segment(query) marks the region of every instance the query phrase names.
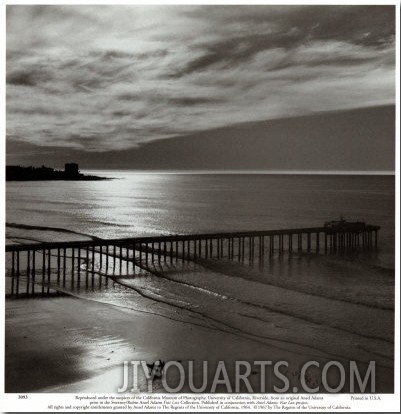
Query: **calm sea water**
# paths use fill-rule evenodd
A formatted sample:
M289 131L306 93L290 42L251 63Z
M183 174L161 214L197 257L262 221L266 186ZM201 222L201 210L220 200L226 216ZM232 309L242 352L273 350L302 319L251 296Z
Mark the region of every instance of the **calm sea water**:
M326 221L343 217L381 226L378 250L342 255L334 255L297 253L267 260L263 263L240 263L212 259L197 263L158 263L153 274L148 273L142 277L131 277L128 273L110 290L75 291L76 295L102 301L129 308L166 315L170 318L225 331L300 354L367 362L374 359L381 368L392 370L393 360L394 284L394 184L394 176L325 176L190 174L144 174L125 172L95 172L116 179L108 181L83 181L7 182L7 243L80 239L91 237L112 238L146 235L182 234L248 230L262 230L320 226Z
M349 219L362 219L382 225L385 244L393 244L394 234L394 177L384 176L322 176L230 175L152 174L95 172L116 179L109 181L71 181L7 182L7 223L12 223L63 228L79 233L85 233L105 238L144 235L240 230L267 229L321 225L325 220L338 218L341 214ZM46 234L47 239L57 238L57 235Z

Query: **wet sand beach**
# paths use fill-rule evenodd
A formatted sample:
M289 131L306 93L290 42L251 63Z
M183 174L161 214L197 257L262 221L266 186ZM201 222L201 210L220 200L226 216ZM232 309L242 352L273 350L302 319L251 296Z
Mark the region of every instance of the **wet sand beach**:
M261 347L251 341L236 339L235 337L200 327L196 327L156 315L119 308L105 304L68 297L6 300L6 392L116 392L123 382L123 361L140 360L150 361L161 360L212 360L219 357L229 361L232 357L244 359Z
M218 361L224 361L234 391L235 383L233 379L235 361L251 361L260 360L273 361L286 360L291 365L284 371L291 381L297 381L296 377L302 362L311 359L224 332L181 322L157 315L121 308L106 304L64 296L58 296L51 298L6 300L6 382L6 392L116 392L123 383L123 361L181 361L184 367L190 361L194 361L194 366L199 368L195 374L195 385L201 387L203 378L202 361L208 361L208 390L213 381ZM391 369L378 368L376 382L380 392L391 392ZM254 392L260 392L260 367L254 365L249 379ZM283 383L274 376L272 370L267 376L267 391L272 391L273 384L282 387ZM173 367L168 378L170 387L177 386L180 377ZM148 391L145 376L140 373L138 377L140 391ZM160 381L154 380L153 392L165 392ZM323 365L328 361L323 358L313 358ZM182 392L189 391L187 377ZM216 391L227 392L225 386L218 386ZM247 392L245 385L241 384L240 392ZM318 378L313 378L310 385L317 384Z

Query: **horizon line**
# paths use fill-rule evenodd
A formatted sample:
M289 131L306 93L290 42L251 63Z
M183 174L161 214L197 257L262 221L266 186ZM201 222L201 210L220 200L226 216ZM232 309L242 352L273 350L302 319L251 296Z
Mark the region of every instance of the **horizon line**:
M94 172L98 171L121 172L125 172L141 174L196 174L200 175L217 174L246 174L253 175L251 174L277 175L360 175L372 176L376 175L385 176L396 176L396 171L369 171L357 170L353 171L343 170L335 171L337 170L317 170L313 171L303 170L149 170L145 169L141 170L135 169L95 169L90 168L79 170L82 172Z

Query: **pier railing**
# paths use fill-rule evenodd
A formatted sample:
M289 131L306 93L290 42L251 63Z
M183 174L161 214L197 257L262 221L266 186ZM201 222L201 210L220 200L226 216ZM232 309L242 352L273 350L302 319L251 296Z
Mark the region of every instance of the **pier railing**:
M262 262L266 257L271 258L276 255L281 256L285 253L333 253L364 248L377 248L379 226L363 225L354 226L340 225L306 228L259 231L203 234L156 236L118 239L43 243L6 245L6 275L10 278L9 289L10 295L19 295L22 289L28 295L35 293L35 286L44 293L67 283L80 283L84 277L86 285L92 276L92 284L95 276L108 278L124 275L134 276L142 269L151 270L152 263L163 261L173 263L179 261L197 261L205 259L220 259L251 263L256 259ZM25 284L25 289L21 288L21 283Z

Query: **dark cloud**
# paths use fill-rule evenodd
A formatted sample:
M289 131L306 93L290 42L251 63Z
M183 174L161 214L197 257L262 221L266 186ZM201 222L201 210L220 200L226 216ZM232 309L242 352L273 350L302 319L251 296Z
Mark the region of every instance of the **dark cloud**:
M334 6L329 8L324 6L319 6L315 7L304 7L302 13L297 14L291 13L288 17L287 22L287 26L301 27L308 40L333 40L344 41L367 46L381 46L386 43L393 43L395 32L395 10L394 6Z
M116 99L124 101L136 101L141 99L141 97L139 94L130 92L122 92L116 96Z
M352 42L358 44L375 45L380 46L384 43L392 41L395 34L395 6L356 6L352 5L340 6L305 6L256 6L252 8L245 6L237 6L231 7L223 6L217 9L213 6L206 6L199 10L192 10L193 16L200 14L204 17L208 16L221 24L241 23L244 35L249 34L249 28L255 27L259 30L270 29L277 35L285 35L292 32L292 39L301 43L310 40L332 40ZM366 32L370 35L365 36Z
M28 86L35 86L48 79L46 73L41 71L32 69L33 70L28 70L24 69L26 70L22 70L10 71L6 76L6 82L11 85Z
M195 72L208 69L214 65L221 69L229 68L247 61L258 52L271 49L282 48L288 51L297 47L302 41L296 33L287 32L289 33L271 34L264 34L236 36L225 40L216 42L213 44L205 43L197 48L203 55L189 62L185 68L170 75L172 77L178 77Z
M262 13L258 16L247 13L240 13L247 8L238 6L238 17L219 15L221 21L215 24L221 25L225 22L241 22L244 29L228 39L217 41L212 44L206 43L196 46L203 54L192 61L183 69L174 73L171 77L179 77L194 72L208 69L210 66L229 67L249 59L260 51L279 48L285 49L289 53L302 45L315 41L346 41L358 45L362 45L370 47L380 47L394 43L395 29L394 7L366 6L362 7L354 6L310 6L286 8L285 12L273 13L266 12L260 8ZM253 25L257 26L264 23L260 33L256 34L248 33L247 27ZM210 16L213 16L214 7L208 6ZM344 64L350 63L350 59L341 61ZM281 6L276 8L277 12L282 10ZM331 60L336 60L334 55ZM270 22L271 26L265 25Z
M125 111L121 110L122 111L117 110L116 111L112 111L112 115L118 117L123 117L130 116L133 114L129 111Z
M181 106L191 106L207 104L215 104L221 102L221 100L216 98L198 97L180 97L176 98L171 98L168 100L170 104Z

